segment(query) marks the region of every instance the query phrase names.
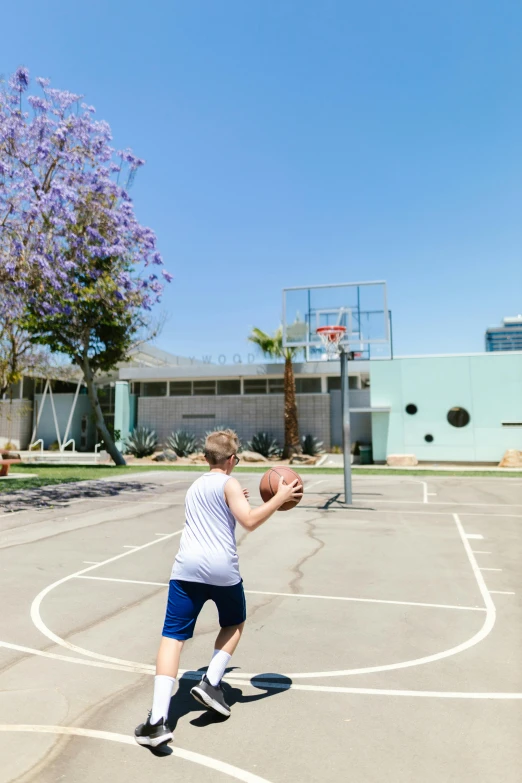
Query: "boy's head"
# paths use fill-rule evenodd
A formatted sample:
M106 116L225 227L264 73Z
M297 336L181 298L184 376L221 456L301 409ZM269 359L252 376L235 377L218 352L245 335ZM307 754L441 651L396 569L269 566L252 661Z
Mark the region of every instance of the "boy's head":
M208 462L211 467L223 466L232 457L236 455L239 448L239 440L237 434L232 430L228 429L212 432L206 438L204 448L204 453ZM231 460L230 468L235 467Z

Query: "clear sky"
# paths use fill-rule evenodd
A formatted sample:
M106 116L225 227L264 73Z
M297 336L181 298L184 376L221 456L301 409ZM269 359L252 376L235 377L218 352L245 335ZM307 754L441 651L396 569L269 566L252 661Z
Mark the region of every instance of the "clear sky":
M86 2L26 0L23 4L3 3L1 18L0 72L7 75L19 65L26 65L34 76L49 76L55 86L84 94L113 128L116 146L129 146L148 162L132 188L139 219L156 230L168 270L175 276L162 302L169 316L157 346L187 356L248 354L246 336L253 324L269 331L279 326L283 286L369 279L387 279L397 354L482 351L484 328L522 310L522 4L517 0L194 0L90 0Z

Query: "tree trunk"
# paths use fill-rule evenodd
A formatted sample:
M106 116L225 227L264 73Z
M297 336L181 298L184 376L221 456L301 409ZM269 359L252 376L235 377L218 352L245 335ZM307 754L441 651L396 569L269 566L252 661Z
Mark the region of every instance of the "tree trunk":
M282 458L287 459L291 458L295 454L302 454L302 448L299 436L298 416L296 400L295 383L292 361L291 357L285 357L284 390L284 418L285 440Z
M88 396L94 412L96 425L102 436L103 440L108 452L116 465L127 465L123 456L117 448L114 441L109 432L105 422L99 401L96 386L94 382L94 375L88 359L86 356L83 361L83 368L84 378L87 386Z

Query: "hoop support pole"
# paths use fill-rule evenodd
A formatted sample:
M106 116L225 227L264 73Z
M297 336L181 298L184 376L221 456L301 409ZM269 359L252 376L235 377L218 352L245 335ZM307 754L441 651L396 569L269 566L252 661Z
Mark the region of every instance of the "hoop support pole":
M345 503L352 506L352 480L351 457L350 415L349 406L349 386L348 363L348 355L342 347L340 352L341 380L342 427L343 435L344 482Z

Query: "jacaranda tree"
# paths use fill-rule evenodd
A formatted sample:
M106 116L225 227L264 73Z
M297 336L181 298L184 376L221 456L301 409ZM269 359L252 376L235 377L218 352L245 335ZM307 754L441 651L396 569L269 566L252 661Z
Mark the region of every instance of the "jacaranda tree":
M129 150L114 151L109 124L94 119L95 109L82 102L81 96L52 88L47 79L37 79L40 94L28 95L29 73L21 67L0 90L0 284L2 292L0 313L22 307L22 318L34 341L66 355L82 370L100 434L116 464L125 463L104 423L95 384L96 371L106 370L125 359L138 331L144 326L147 313L162 294L162 280L171 280L156 246L155 233L137 221L129 191L137 170L145 163Z

